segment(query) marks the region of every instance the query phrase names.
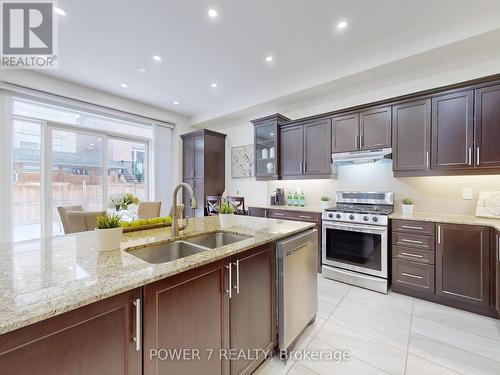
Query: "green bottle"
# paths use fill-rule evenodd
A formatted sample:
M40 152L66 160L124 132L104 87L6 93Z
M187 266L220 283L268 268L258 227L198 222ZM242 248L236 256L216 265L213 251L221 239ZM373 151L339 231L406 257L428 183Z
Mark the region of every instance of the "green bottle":
M289 192L287 196L287 204L288 206L292 206L293 204L293 197L291 192Z
M305 206L305 196L303 192L303 190L300 194L299 201L300 206L303 207Z
M293 202L295 207L298 207L299 205L299 197L297 191L296 193L295 191L294 196Z

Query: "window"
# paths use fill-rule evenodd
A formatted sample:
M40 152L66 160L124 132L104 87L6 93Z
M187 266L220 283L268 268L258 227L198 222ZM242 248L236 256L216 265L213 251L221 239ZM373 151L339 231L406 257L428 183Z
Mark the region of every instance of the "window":
M64 234L57 210L58 206L82 206L84 210L97 211L106 210L108 198L111 194L128 192L136 195L142 200L149 200L149 147L152 140L152 127L94 114L24 99L12 98L11 114L12 118L12 186L11 197L12 219L12 239L16 241L39 238L45 236Z

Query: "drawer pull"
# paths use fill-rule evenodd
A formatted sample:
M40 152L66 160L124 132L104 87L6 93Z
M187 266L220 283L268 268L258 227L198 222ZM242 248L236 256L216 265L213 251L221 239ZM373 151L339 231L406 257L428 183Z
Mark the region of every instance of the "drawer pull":
M419 258L423 258L423 255L409 253L403 252L402 251L401 255L410 256L410 257Z
M406 225L402 225L401 228L411 229L420 230L425 230L421 227L413 226Z
M401 239L401 242L411 243L418 244L425 244L423 243L425 242L421 241L406 239Z
M273 216L286 216L284 214L280 213L272 213Z
M412 274L404 272L402 272L402 275L405 276L412 278L418 279L421 280L423 279L423 276Z
M299 215L299 218L310 219L312 219L312 217L303 215Z

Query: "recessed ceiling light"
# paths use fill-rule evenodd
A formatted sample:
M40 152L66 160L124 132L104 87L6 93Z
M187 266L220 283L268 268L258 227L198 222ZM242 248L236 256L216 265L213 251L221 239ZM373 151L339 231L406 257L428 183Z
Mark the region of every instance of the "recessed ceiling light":
M273 57L271 56L266 56L265 59L266 62L272 62L273 61Z
M63 9L56 7L54 7L54 12L59 15L65 16L66 14L66 13Z
M211 83L211 87L213 88L217 88L218 86L218 84L216 83Z
M174 105L178 105L180 103L177 101L173 101L173 102Z
M337 28L340 29L345 29L348 25L349 24L345 21L342 21L338 23Z
M137 71L141 73L146 73L147 71L144 67L140 67L136 69L138 70Z
M120 85L122 88L126 88L129 86L125 83L121 83Z
M158 55L155 55L154 54L153 59L158 62L162 61L162 57Z
M219 15L218 14L217 10L213 9L209 9L208 12L209 17L214 18L215 18Z

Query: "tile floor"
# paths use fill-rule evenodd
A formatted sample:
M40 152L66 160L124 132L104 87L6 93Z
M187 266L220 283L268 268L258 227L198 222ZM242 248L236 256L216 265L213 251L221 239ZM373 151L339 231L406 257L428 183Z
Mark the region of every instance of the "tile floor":
M398 294L392 293L384 295L322 278L318 277L319 310L316 322L307 329L297 343L296 350L314 350L323 351L348 350L351 356L350 360L339 362L324 360L301 359L284 363L276 358L267 360L256 372L257 375L310 375L345 374L356 375L384 374L397 375L479 375L483 374L500 375L500 321Z

